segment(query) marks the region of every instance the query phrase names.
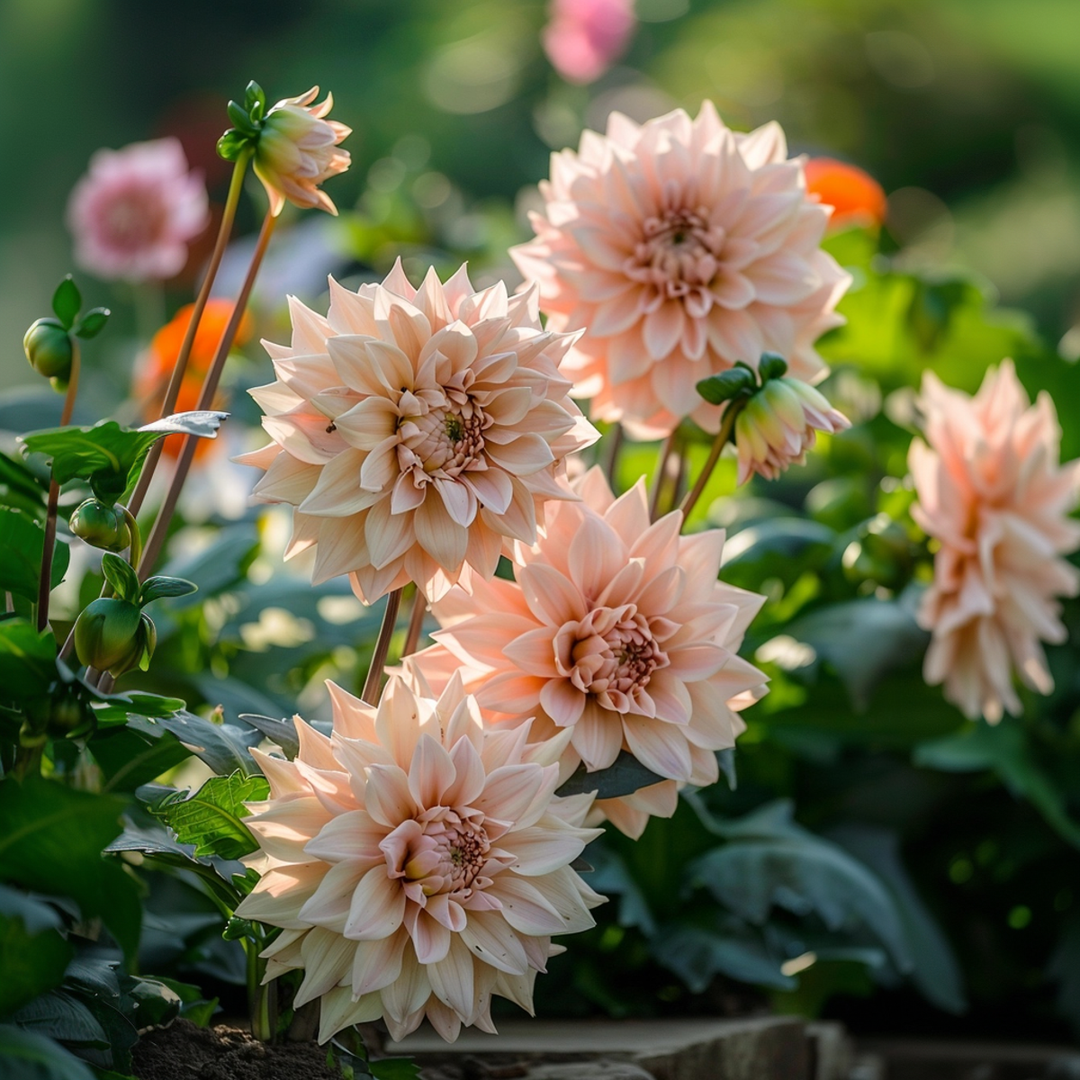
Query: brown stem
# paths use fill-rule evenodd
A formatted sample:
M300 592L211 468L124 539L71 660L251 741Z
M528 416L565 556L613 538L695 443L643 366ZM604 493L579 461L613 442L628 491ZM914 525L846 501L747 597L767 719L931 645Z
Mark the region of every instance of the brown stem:
M196 409L205 410L211 407L228 356L238 328L245 312L253 285L277 220L269 211L264 220L250 266L217 351L202 386ZM138 570L140 580L146 580L161 551L179 496L193 460L197 444L197 436L186 435L165 498L146 542Z
M744 402L736 400L729 403L723 414L719 431L714 441L707 459L693 487L684 499L680 507L683 517L684 525L704 491L725 446L731 437L736 419L743 406Z
M414 595L407 634L401 656L403 658L416 652L422 631L424 618L428 607L426 600L421 591L417 589Z
M361 695L363 701L370 705L378 705L382 676L389 650L390 642L395 629L403 589L399 588L387 594L387 600L379 633Z
M617 463L624 437L624 432L621 424L615 423L608 436L609 440L603 457L602 466L610 488L615 491Z
M649 511L651 521L657 519L663 489L666 485L667 463L675 444L676 432L674 431L663 441L659 454L650 501Z
M37 624L39 632L45 630L49 624L49 613L52 567L56 533L59 486L55 479L50 480L37 606ZM61 428L70 423L78 387L81 362L79 342L72 337L72 357L69 381L60 421Z
M230 237L250 155L246 154L238 159L235 165L215 245L196 299L177 359L172 371L159 414L162 418L172 414L177 402L196 334L223 256ZM138 515L162 452L164 440L159 438L151 447L128 507L133 515Z

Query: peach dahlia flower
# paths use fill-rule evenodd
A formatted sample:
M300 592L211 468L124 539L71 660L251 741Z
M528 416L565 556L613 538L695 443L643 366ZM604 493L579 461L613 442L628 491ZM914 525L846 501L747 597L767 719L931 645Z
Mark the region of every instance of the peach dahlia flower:
M334 105L332 96L329 92L322 103L311 105L320 90L316 85L303 95L278 101L268 112L257 139L253 168L266 190L274 216L279 215L287 200L302 208L320 208L336 216L336 205L318 186L326 180L347 170L351 160L349 152L338 147L352 131L345 124L324 119Z
M762 695L767 676L736 655L746 629L764 598L717 581L724 538L722 530L680 537L681 514L672 512L651 525L643 481L616 500L599 470L594 468L577 484L583 502L557 504L548 513L546 533L532 546L515 544L515 581L472 582L472 594L457 589L432 609L444 628L435 634L437 644L409 658L406 666L437 687L458 667L465 684L496 724L533 718L532 737L553 737L570 730L570 742L561 760L566 775L583 762L589 771L608 768L624 749L664 780L627 798L599 801L597 808L628 835L639 836L650 815L671 816L679 783L707 786L719 779L715 751L731 747L744 726L736 713Z
M934 581L924 597L919 622L933 633L923 672L930 685L944 683L946 697L971 718L980 714L993 723L1006 711L1018 716L1022 707L1012 683L1013 666L1026 686L1045 694L1053 687L1041 641L1059 643L1067 639L1056 597L1078 593L1080 573L1059 556L1080 545L1080 524L1066 516L1077 504L1080 462L1059 466L1060 432L1052 399L1044 392L1032 407L1010 360L989 372L975 398L943 385L931 372L924 375L920 404L924 414L926 442L914 440L908 458L919 501L911 510L918 524L941 544L934 562Z
M830 211L807 197L801 158L788 159L783 131L773 122L747 135L730 132L707 101L694 121L681 109L641 125L612 112L605 136L586 130L578 148L553 155L550 182L541 185L546 211L531 217L536 239L510 251L522 273L540 282L542 303L555 330L587 330L566 361L578 396L592 398L593 417L620 421L639 437L665 436L686 415L716 432L720 411L698 397L695 382L742 361L755 367L763 351L786 356L795 376L813 382L825 368L813 345L822 333L844 321L833 311L851 279L820 246Z
M260 882L237 909L238 915L283 929L262 955L267 959L266 982L293 968L305 972L295 1005L321 998L320 1043L346 1026L383 1017L396 1040L416 1028L425 1016L446 1040L455 1040L463 1023L494 1033L490 1012L492 995L507 997L531 1013L534 977L561 948L551 944L551 935L580 931L595 925L588 910L603 902L569 867L599 831L582 827L591 797L554 797L558 777L557 746L529 746L528 729L485 731L474 702L453 679L438 700L417 698L401 680L391 680L376 711L331 683L335 727L329 739L296 718L301 750L293 762L254 751L271 787L270 797L245 820L263 850L247 860L261 870Z
M250 391L264 411L263 426L274 442L240 460L268 470L255 489L256 499L296 506L294 537L287 556L312 546L316 547L315 582L348 572L358 597L369 603L412 580L431 601L455 584L465 564L486 578L494 574L505 537L531 543L536 539L537 509L545 500L574 497L555 481L564 456L593 442L598 435L567 396L570 384L558 369L572 338L540 327L534 291L510 298L501 283L476 294L463 267L443 286L432 269L419 290L413 288L398 263L382 284L365 284L354 294L331 280L331 303L326 319L292 300L293 337L291 347L268 345L278 381Z

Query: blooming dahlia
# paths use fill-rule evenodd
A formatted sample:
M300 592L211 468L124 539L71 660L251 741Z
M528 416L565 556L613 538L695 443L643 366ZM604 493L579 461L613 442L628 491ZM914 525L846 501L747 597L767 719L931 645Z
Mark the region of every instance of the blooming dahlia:
M620 421L641 438L666 435L686 415L716 432L720 410L701 401L694 384L741 361L755 367L763 351L786 356L795 376L812 382L825 369L813 343L826 330L844 321L833 310L852 279L819 247L830 211L807 197L801 157L788 160L784 134L775 122L747 134L732 133L707 101L694 121L682 109L640 125L615 112L609 118L606 137L586 130L578 150L553 154L550 182L540 185L547 207L531 219L537 238L510 251L525 277L539 280L543 306L556 330L587 330L565 362L579 397L591 397L594 418Z
M946 696L969 716L999 721L1005 709L1016 716L1022 709L1011 680L1014 665L1026 686L1045 694L1053 687L1041 641L1062 642L1067 638L1056 597L1078 593L1080 572L1058 556L1080 545L1080 523L1066 518L1077 502L1080 462L1059 466L1060 432L1052 399L1044 392L1032 407L1010 360L988 373L974 398L943 385L931 372L924 375L921 400L926 441L914 440L908 457L919 501L911 512L920 526L941 544L934 561L934 582L924 595L919 622L933 633L923 672L928 684L944 683Z
M443 286L432 269L418 291L410 285L399 263L382 284L362 285L356 294L331 281L331 305L325 319L292 300L292 347L269 346L278 381L251 391L264 411L263 425L274 442L242 460L268 470L255 489L257 499L296 506L294 537L288 555L316 546L315 581L349 572L357 594L367 603L411 580L433 601L457 581L465 564L486 578L494 574L505 537L531 543L536 539L537 507L547 500L574 497L554 479L565 455L595 441L597 433L567 396L570 385L558 367L573 337L540 328L535 291L509 298L502 283L475 293L463 267Z
M607 768L624 749L664 780L626 799L601 800L596 806L621 830L638 837L651 814L671 816L679 783L712 784L719 778L715 751L730 747L744 726L736 713L764 693L765 675L735 654L764 598L717 581L724 538L722 530L680 537L682 515L675 511L651 525L643 481L616 500L598 468L578 482L582 502L552 504L545 532L534 545L515 544L515 580L472 581L472 593L457 589L432 609L444 628L435 634L437 644L409 658L406 665L437 687L458 667L466 687L496 722L517 723L534 716L533 737L557 736L569 729L571 739L562 759L565 773L584 763L589 771Z
M603 901L569 867L598 831L581 827L591 797L554 797L559 772L555 745L529 746L527 729L485 731L474 702L453 679L438 700L417 698L402 680L391 680L376 711L331 683L335 727L329 739L296 718L301 748L294 762L253 751L271 786L270 797L245 820L263 850L250 859L263 873L236 913L283 929L262 955L267 959L266 982L291 969L304 969L295 1005L321 998L320 1043L348 1025L383 1017L396 1040L416 1028L425 1016L447 1041L455 1039L463 1023L492 1032L491 995L505 996L531 1012L533 981L559 947L551 945L551 935L585 930L594 924L588 910Z

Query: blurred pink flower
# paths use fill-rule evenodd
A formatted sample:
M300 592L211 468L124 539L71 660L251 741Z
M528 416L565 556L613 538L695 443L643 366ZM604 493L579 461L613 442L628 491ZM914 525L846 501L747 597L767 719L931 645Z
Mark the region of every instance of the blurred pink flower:
M188 258L188 243L206 227L209 219L207 195L201 172L190 170L180 142L172 137L130 145L118 151L101 149L92 156L88 172L76 184L68 201L67 222L75 241L74 261L101 279L130 281L163 280L177 275Z
M542 35L544 49L551 63L562 77L571 82L586 84L597 80L624 51L636 25L632 0L552 0L551 18Z
M610 114L606 137L586 130L577 153L569 150L553 155L551 181L541 184L546 210L531 217L536 239L510 251L523 275L540 283L542 304L555 330L586 330L563 365L575 382L575 396L592 398L593 418L621 421L638 438L666 436L683 417L690 416L709 431L716 431L721 410L700 400L695 382L742 361L754 367L765 350L785 356L795 377L816 382L825 369L813 343L825 331L844 322L833 310L852 279L819 247L830 211L806 196L802 158L788 159L784 132L773 122L747 135L730 132L707 101L694 121L681 109L640 126L619 113Z
M570 385L558 368L573 338L540 327L535 290L509 299L502 282L476 294L463 267L443 285L432 268L418 291L408 282L399 262L382 284L365 284L354 294L331 280L331 303L326 319L292 300L292 347L269 346L278 381L250 391L264 411L263 426L274 442L241 460L268 470L255 489L256 499L296 506L294 536L288 555L316 546L315 582L349 572L357 595L367 603L413 580L429 600L436 600L456 582L466 564L485 578L495 573L505 537L531 543L536 539L537 510L545 500L573 498L555 479L565 457L599 437L567 395Z
M1012 683L1013 666L1026 686L1045 694L1054 688L1040 641L1059 643L1067 639L1056 597L1078 593L1080 573L1059 556L1080 546L1080 524L1066 516L1076 505L1080 481L1080 461L1059 467L1060 432L1052 399L1044 391L1032 407L1010 360L989 372L975 398L943 385L931 372L924 375L920 404L925 417L925 439L912 442L908 459L919 500L911 512L926 533L941 543L935 556L934 581L924 597L919 622L933 633L923 672L930 685L944 683L946 697L971 718L980 715L995 723L1006 710L1016 716L1023 710Z
M755 472L769 480L775 479L793 464L804 464L807 450L815 446L817 431L835 433L850 427L850 421L831 405L817 390L798 379L787 377L769 379L763 388L752 397L736 418L734 434L738 457L738 484L745 484Z
M294 1005L321 998L319 1042L350 1025L383 1017L393 1037L400 1040L426 1017L445 1040L454 1041L463 1023L494 1033L490 1010L493 995L505 996L531 1013L534 977L561 948L551 944L551 935L584 931L595 924L588 910L603 902L569 867L599 831L582 827L592 796L556 797L558 746L527 744L528 726L501 732L484 730L474 701L465 697L459 680L452 680L438 701L416 697L401 680L391 680L376 711L330 683L334 715L333 735L325 737L296 717L301 750L294 762L253 751L271 786L270 798L245 819L263 851L247 860L263 874L236 914L283 929L261 956L267 959L266 982L293 968L304 972Z
M269 111L256 144L253 168L266 190L274 216L279 215L287 200L302 208L320 208L336 216L336 204L318 187L325 180L349 169L350 153L337 147L352 131L344 124L324 119L334 105L329 92L322 103L311 105L320 90L317 85L303 95L278 101Z
M532 736L542 738L572 732L562 763L567 775L583 761L589 771L608 768L625 749L666 782L644 789L631 798L599 801L596 807L627 835L639 836L651 814L671 816L679 783L705 786L718 780L717 750L731 747L744 726L736 713L764 694L766 675L736 655L746 629L764 598L717 581L724 538L722 530L680 537L681 514L673 512L651 525L643 481L616 500L596 467L576 485L584 501L549 507L545 532L533 546L515 544L515 580L470 581L472 594L456 589L432 609L444 628L434 635L438 644L407 659L406 666L433 686L441 686L456 669L496 726L533 717Z

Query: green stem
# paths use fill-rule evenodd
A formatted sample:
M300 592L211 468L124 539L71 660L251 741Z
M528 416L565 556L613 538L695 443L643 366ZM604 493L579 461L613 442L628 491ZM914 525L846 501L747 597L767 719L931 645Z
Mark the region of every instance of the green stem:
M276 1021L276 984L272 982L262 986L262 979L265 973L265 963L259 955L261 951L261 942L244 939L243 944L246 954L246 976L252 1035L261 1042L268 1043L274 1040Z
M409 624L404 645L401 655L402 659L416 652L422 630L424 617L428 606L425 598L417 587L414 595Z
M667 464L669 458L675 445L676 432L672 431L662 444L659 452L657 464L654 476L649 509L650 519L655 521L658 516L662 490L666 486Z
M399 588L388 594L379 634L361 695L363 701L373 706L378 704L382 676L396 622L402 596L403 588Z
M735 420L746 401L737 399L730 402L723 414L719 431L714 441L708 457L693 487L684 499L680 507L682 513L684 526L691 512L701 497L725 446L732 436Z
M618 458L624 438L624 432L621 424L615 423L608 435L608 440L603 457L602 466L610 488L615 492Z
M39 632L48 628L52 569L56 533L59 484L52 478L49 489L37 605L37 625ZM60 421L60 427L67 426L70 422L77 393L81 362L81 355L78 341L72 337L72 359L69 381Z
M251 156L248 150L236 161L214 249L194 304L190 319L165 394L160 414L161 418L171 415L177 402L197 331L231 233L247 167ZM138 516L162 452L164 440L157 440L150 449L129 505L131 513Z

